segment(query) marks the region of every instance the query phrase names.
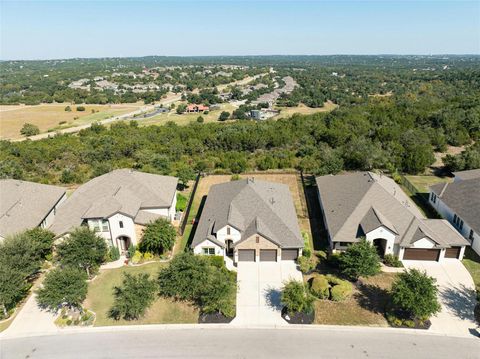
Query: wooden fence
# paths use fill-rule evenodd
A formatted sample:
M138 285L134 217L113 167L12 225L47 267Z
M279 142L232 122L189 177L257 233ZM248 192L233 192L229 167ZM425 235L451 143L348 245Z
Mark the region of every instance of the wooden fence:
M199 172L195 180L194 186L190 194L190 196L184 213L183 214L180 225L179 230L180 235L183 235L186 226L188 222L188 219L193 202L198 185L201 175Z

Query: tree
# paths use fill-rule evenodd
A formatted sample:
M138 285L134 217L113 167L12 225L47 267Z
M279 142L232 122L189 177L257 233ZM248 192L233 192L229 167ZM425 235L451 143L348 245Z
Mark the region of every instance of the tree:
M315 299L308 291L304 283L300 281L290 280L284 284L282 291L281 297L281 301L286 307L289 313L296 313L300 312L305 313L311 313L313 310L313 304Z
M225 121L229 119L230 115L230 113L226 111L222 111L219 117L219 121Z
M164 252L172 249L175 242L176 234L175 230L168 220L163 218L160 218L149 224L148 223L144 230L142 239L139 245L139 250L142 252L149 252L157 254L163 254Z
M137 275L132 275L126 272L123 279L122 286L116 286L114 289L114 303L109 315L118 321L122 317L127 320L139 319L145 312L148 307L152 304L155 299L155 293L157 289L157 285L155 281L150 279L149 275L145 273L141 273Z
M12 268L5 263L0 261L0 306L3 314L3 318L8 318L8 311L15 306L18 301L24 296L26 289L26 284L24 275L21 271Z
M107 253L107 246L104 239L96 234L87 227L83 226L75 229L64 241L57 246L57 255L60 263L65 266L71 266L84 269L89 277L92 273L92 271L98 268L104 260Z
M76 109L77 111L81 112L85 111L85 107L83 106L77 106Z
M87 277L86 273L78 268L68 267L63 268L57 268L49 272L46 276L42 287L37 290L37 301L40 306L48 308L53 311L57 311L61 306L65 306L73 308L81 308L82 303L86 297L88 289L88 285L86 281Z
M188 185L188 181L195 179L195 171L189 166L183 166L177 170L177 178L178 176L180 182L184 188Z
M11 270L21 272L24 278L28 278L37 273L41 266L42 259L41 254L37 252L37 246L32 240L30 236L23 232L7 238L0 243L0 263L3 263L8 266Z
M199 123L204 123L204 118L202 116L198 116L196 121Z
M27 137L36 135L40 133L38 126L29 123L25 123L19 132L23 135Z
M48 230L38 227L25 231L25 236L29 237L31 241L34 248L33 249L39 257L43 260L47 258L52 252L55 234Z
M437 298L438 289L434 278L428 276L426 272L422 272L416 269L412 269L401 273L393 284L391 289L393 303L401 309L416 318L424 320L439 312L441 308Z
M64 110L67 112L71 112L72 111L70 106L66 106Z
M376 275L380 270L380 260L375 247L364 239L361 239L361 241L348 246L347 250L339 257L342 273L355 280L362 276L366 277Z
M178 114L182 114L186 111L187 107L187 105L185 104L179 104L176 109L176 113Z

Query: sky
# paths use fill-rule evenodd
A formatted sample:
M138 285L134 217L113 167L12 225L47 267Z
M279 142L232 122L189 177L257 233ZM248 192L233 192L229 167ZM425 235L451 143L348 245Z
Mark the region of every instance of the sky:
M389 1L247 1L94 1L0 1L0 60L25 59L50 59L84 57L114 57L160 55L166 56L303 54L310 55L341 54L480 54L480 1Z

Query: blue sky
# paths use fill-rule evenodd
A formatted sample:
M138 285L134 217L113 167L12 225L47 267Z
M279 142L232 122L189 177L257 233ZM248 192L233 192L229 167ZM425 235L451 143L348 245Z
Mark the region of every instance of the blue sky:
M288 54L473 54L480 54L480 1L251 1L105 1L19 1L11 2L0 0L0 59L41 59L83 57L141 56L150 55L243 55Z

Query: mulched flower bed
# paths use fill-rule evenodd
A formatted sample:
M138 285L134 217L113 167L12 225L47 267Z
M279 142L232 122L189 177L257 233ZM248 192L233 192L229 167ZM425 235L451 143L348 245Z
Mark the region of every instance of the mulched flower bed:
M287 308L285 306L282 310L281 314L282 318L290 324L312 324L315 318L315 314L313 310L312 313L305 313L301 312L295 313L292 314L287 312Z
M199 317L198 322L200 324L207 324L212 323L216 324L229 323L235 318L233 317L227 317L220 313L201 313Z

